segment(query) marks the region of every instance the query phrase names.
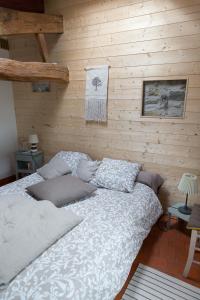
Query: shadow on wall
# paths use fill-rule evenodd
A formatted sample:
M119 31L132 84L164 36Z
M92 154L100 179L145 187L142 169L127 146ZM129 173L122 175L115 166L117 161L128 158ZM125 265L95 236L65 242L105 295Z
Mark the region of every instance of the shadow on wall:
M17 136L16 121L13 96L12 83L7 81L2 81L1 79L0 84L0 92L1 90L0 97L0 179L5 178L11 175L15 174L15 169L14 154L16 150L17 146ZM9 54L8 50L0 49L0 57L8 58Z
M3 179L15 174L15 157L14 153L10 153L12 154L4 155L0 155L0 179Z

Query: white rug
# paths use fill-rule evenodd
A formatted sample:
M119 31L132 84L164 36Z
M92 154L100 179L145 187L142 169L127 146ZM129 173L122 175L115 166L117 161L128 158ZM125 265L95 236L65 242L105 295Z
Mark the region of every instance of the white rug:
M122 298L124 300L200 300L200 289L159 271L155 269L140 264L137 269L126 290Z

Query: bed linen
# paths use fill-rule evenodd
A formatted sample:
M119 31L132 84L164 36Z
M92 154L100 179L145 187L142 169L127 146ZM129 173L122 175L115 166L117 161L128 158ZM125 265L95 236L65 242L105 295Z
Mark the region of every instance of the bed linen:
M3 300L69 300L109 300L113 299L122 287L129 273L132 263L136 256L144 240L162 212L162 210L159 200L151 188L136 182L133 193L127 193L99 188L94 195L88 198L69 205L65 208L71 210L84 219L77 227L63 237L46 251L15 278L10 284L6 290L0 291L0 299ZM8 185L0 188L0 195L16 192L25 195L25 187L43 180L38 174L34 174ZM26 198L32 198L28 194Z
M47 249L68 232L80 223L83 220L73 212L69 210L56 208L50 201L46 200L38 202L33 199L28 200L21 195L14 194L12 195L9 194L2 196L7 198L0 202L0 289L5 289L18 273L26 267Z

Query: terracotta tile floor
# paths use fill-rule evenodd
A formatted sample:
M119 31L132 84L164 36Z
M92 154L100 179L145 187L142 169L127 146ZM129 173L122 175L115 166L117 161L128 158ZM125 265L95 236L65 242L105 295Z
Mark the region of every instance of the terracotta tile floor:
M128 279L120 293L117 296L115 300L120 300L127 286L129 281L132 277L139 263L152 267L172 276L196 286L200 288L200 266L193 264L187 280L182 275L185 265L187 258L190 239L190 232L185 230L185 224L176 222L174 219L172 226L170 230L166 232L160 230L158 224L155 225L147 238L144 242L142 247L137 257L132 266ZM161 219L160 224L162 225L165 219ZM195 257L199 260L200 260L200 257Z

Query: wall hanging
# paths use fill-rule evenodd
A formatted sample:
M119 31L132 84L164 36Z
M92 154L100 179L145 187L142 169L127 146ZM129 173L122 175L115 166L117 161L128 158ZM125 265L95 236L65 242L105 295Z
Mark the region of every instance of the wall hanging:
M86 76L86 81L85 104L85 117L86 121L90 121L105 122L107 121L107 109L108 87L109 66L105 65L101 66L91 67L88 67L85 69L87 73Z
M183 79L173 80L153 80L143 81L143 94L142 107L142 111L141 115L147 117L174 118L183 118L185 110L185 103L187 83L187 79Z

